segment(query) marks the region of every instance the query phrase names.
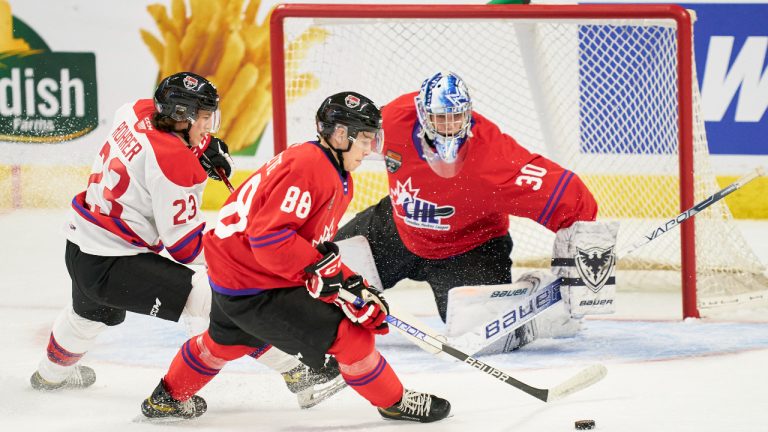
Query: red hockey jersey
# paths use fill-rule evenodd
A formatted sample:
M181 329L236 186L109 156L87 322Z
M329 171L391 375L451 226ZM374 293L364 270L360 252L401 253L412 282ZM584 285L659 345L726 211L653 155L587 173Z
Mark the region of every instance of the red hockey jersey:
M343 177L330 158L317 141L290 147L276 156L247 179L228 199L220 211L216 227L204 235L205 256L212 288L219 293L230 295L253 295L268 289L302 286L306 277L305 268L322 257L315 247L323 241L331 241L335 235L341 218L345 212L353 195L352 177L347 174Z
M576 221L594 220L597 213L597 205L592 195L578 176L540 155L529 152L482 115L473 112L472 135L465 144L467 153L461 169L453 178L443 178L434 173L423 157L414 98L417 93L410 93L397 98L382 108L383 124L386 138L383 151L388 173L389 193L393 206L395 223L404 245L416 255L429 259L443 259L466 252L493 238L504 235L509 229L509 215L531 219L553 231L569 226Z
M190 149L182 139L172 133L162 132L153 128L151 118L155 111L153 99L143 99L123 106L116 113L113 128L99 152L93 165L86 190L75 196L66 230L67 238L89 254L104 256L123 256L160 251L165 247L173 258L182 263L191 263L199 254L202 247L202 233L205 225L200 210L201 197L207 177L196 156L204 149Z

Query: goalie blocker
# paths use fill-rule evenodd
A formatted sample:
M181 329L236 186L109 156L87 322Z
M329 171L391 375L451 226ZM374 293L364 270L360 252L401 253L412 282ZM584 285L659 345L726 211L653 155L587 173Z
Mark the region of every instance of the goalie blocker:
M572 226L558 231L555 240L553 249L552 270L554 274L562 279L561 294L572 317L577 318L590 314L609 314L615 312L615 272L616 258L615 249L619 222L576 222Z

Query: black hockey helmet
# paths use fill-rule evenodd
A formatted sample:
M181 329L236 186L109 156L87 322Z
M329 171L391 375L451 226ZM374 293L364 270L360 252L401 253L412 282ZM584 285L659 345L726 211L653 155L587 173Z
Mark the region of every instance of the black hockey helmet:
M162 80L155 91L154 98L156 109L159 115L168 117L177 121L196 121L198 110L217 111L219 104L219 97L216 87L206 79L201 76L191 72L181 72L167 77Z
M382 127L382 118L381 113L372 100L356 92L346 91L327 97L317 111L316 118L318 132L327 142L334 131L337 124L346 126L349 139L349 146L344 151L348 151L360 131L372 132L379 135Z

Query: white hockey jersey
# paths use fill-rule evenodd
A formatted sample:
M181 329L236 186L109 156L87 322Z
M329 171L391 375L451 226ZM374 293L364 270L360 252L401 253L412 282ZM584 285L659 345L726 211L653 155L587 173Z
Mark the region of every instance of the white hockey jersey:
M205 225L200 212L201 197L207 177L198 160L203 149L191 149L176 135L155 130L150 122L155 109L151 99L144 99L123 106L117 111L113 127L93 165L86 190L74 196L68 224L65 229L69 240L78 245L84 253L103 256L128 256L150 251L158 253L165 247L173 258L181 263L190 263L200 254L202 247L202 235Z

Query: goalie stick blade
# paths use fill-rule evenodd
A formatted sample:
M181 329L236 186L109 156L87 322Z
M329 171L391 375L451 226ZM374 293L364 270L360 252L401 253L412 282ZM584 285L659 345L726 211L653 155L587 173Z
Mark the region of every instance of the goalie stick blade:
M584 389L602 380L607 375L607 368L603 365L597 364L588 367L562 383L550 389L547 395L546 402L549 402L561 399L569 395Z

